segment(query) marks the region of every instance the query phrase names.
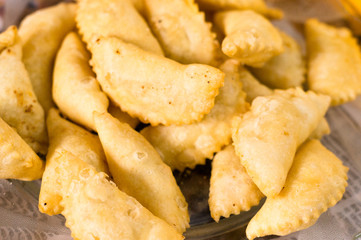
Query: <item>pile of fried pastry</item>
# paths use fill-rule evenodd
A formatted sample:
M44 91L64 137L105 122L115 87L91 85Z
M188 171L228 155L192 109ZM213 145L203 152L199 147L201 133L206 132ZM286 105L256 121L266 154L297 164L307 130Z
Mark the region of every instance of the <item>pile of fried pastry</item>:
M212 159L209 205L212 218L218 222L220 218L246 211L266 197L266 201L248 225L246 232L248 239L269 235L285 235L308 227L315 223L321 214L341 200L347 184L347 169L337 157L323 146L319 139L330 131L325 115L330 105L334 106L353 100L361 91L361 52L356 40L348 28L336 28L312 18L305 23L306 57L302 55L299 45L293 38L275 27L269 20L283 17L281 10L268 8L262 0L114 0L79 0L75 3L63 3L34 12L24 19L18 28L12 25L0 35L0 177L29 181L42 178L39 206L40 211L50 215L63 214L74 239L183 239L183 234L189 226L188 205L172 174L173 170L183 171L205 163L205 159ZM147 125L141 130L135 128L141 122ZM38 156L47 156L45 162Z

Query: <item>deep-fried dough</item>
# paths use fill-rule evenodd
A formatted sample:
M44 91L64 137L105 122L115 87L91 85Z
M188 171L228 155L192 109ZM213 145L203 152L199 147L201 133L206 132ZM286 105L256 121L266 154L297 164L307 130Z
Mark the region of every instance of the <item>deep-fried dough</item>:
M109 168L115 182L122 191L135 198L145 207L151 211L156 216L167 222L182 234L189 225L188 205L176 182L171 170L161 159L159 155L147 140L142 135L131 128L128 124L120 122L107 113L100 114L95 112L94 117L95 124L103 147L106 155Z
M53 65L55 57L63 39L75 26L75 16L76 4L72 3L60 3L58 5L39 10L25 17L21 24L20 23L19 34L23 42L23 59L25 66L28 71L36 95L46 114L49 109L54 105L52 100L51 91Z
M300 47L296 41L285 33L284 32L280 32L283 41L283 45L284 51L280 54L272 58L268 61L260 68L251 68L251 71L257 79L258 79L263 83L272 88L281 89L285 89L293 87L301 87L301 86L305 80L305 72L306 74L305 62L302 55Z
M235 11L226 11L215 13L214 20L215 24L224 32L225 36L224 40L222 42L222 50L224 54L232 58L237 58L244 64L259 67L269 60L283 51L282 39L280 33L271 23L271 22L262 16L250 10L242 11Z
M219 44L216 40L216 35L211 32L211 24L206 22L204 13L199 11L197 6L193 0L145 0L147 17L153 31L159 40L165 52L166 56L179 62L187 64L192 63L199 63L213 65L218 65L219 51Z
M25 181L29 181L36 180L42 177L44 169L44 163L36 154L16 132L16 131L12 128L4 121L0 117L0 178L5 179L11 178Z
M54 100L61 112L72 120L90 129L95 130L95 127L93 121L93 111L106 112L108 107L109 102L106 94L102 92L93 72L89 64L90 56L76 33L71 32L65 38L57 55L54 68L53 81L53 86L52 90Z
M217 69L207 65L197 64L183 65L170 59L165 58L145 51L132 44L128 44L117 38L113 37L106 38L105 37L94 38L90 47L92 54L92 64L98 80L103 89L116 104L120 106L122 110L128 113L133 117L137 117L143 122L155 125L162 124L166 125L175 124L185 124L201 120L202 117L210 111L214 104L214 99L218 93L218 89L223 85L224 77L224 73Z
M150 142L160 154L164 162L169 165L172 169L177 169L183 171L186 167L193 168L198 164L204 164L207 157L211 159L214 153L220 151L222 147L230 143L231 139L231 121L233 116L237 116L242 113L248 110L249 105L245 101L245 94L242 90L242 84L240 80L239 67L239 62L233 59L230 59L220 66L220 69L226 73L224 88L223 86L220 90L220 94L216 97L215 105L209 114L206 115L202 121L188 125L176 126L165 126L147 127L141 132Z
M237 155L240 157L242 165L246 168L247 172L258 187L268 197L274 197L281 191L284 184L298 146L303 143L317 127L328 108L330 100L328 96L322 95L318 95L311 91L305 92L299 88L294 89L282 90L276 90L273 95L262 97L257 97L252 103L251 110L242 116L234 119L232 127L233 136L232 137Z
M306 22L306 37L308 57L308 85L310 89L316 92L331 96L331 105L338 105L355 99L357 95L361 93L361 51L356 38L353 37L351 31L346 28L338 28L322 23L315 19L311 19Z
M196 1L200 6L202 9L214 11L227 10L252 10L259 13L264 15L267 17L274 18L278 19L283 17L283 14L281 10L277 9L268 8L264 0L196 0Z
M131 43L136 45L144 50L152 52L159 55L163 55L163 52L157 40L153 35L147 24L141 15L139 14L130 0L78 0L78 8L76 18L77 25L84 41L89 44L93 35L108 37L110 36L119 38L126 42Z
M210 182L209 205L212 218L217 222L219 221L220 217L224 217L228 218L231 214L238 214L242 211L248 211L253 206L258 205L260 201L264 196L257 187L247 173L245 169L240 162L239 158L236 154L232 145L230 145L216 154L212 161L212 169Z
M38 101L33 89L28 73L22 61L22 44L18 35L16 26L9 27L5 32L0 34L0 91L0 117L12 127L16 129L17 133L26 141L35 152L39 153L46 154L47 150L47 136L45 127L44 110Z
M337 203L342 197L347 185L347 167L343 166L342 161L336 157L333 153L328 150L317 140L310 140L301 146L297 152L293 165L289 173L283 190L277 196L267 199L265 203L259 211L251 220L246 230L247 238L251 240L257 237L268 235L284 235L307 228L314 224L322 213Z
M100 142L98 137L76 125L64 119L59 115L59 111L54 109L50 109L47 118L47 124L50 144L47 158L45 171L43 176L39 199L39 210L44 213L51 215L60 214L63 208L60 203L63 198L61 191L61 182L64 181L59 175L56 162L59 160L60 155L55 153L61 151L66 151L83 161L93 166L97 171L108 172L105 156Z

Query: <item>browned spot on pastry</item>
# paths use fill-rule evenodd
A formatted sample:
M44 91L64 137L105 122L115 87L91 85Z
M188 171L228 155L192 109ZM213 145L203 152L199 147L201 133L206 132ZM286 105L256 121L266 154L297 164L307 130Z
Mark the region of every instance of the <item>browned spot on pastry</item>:
M33 106L34 105L30 104L25 106L25 110L23 110L27 113L33 112L32 111Z

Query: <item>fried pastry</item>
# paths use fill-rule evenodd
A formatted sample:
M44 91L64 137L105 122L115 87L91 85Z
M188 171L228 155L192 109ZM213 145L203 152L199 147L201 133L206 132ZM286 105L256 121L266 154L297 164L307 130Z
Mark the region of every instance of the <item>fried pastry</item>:
M37 99L35 94L27 71L22 61L22 44L15 26L11 26L4 32L0 34L0 62L0 83L2 87L0 89L0 117L12 127L16 129L17 132L34 151L38 153L46 154L47 148L47 136L45 126L44 111Z
M205 21L205 14L199 11L197 6L194 2L194 0L175 0L171 1L167 0L145 0L147 17L151 27L163 48L166 56L177 61L185 64L198 63L213 65L218 65L219 51L219 44L216 40L216 35L211 32L211 24Z
M94 167L78 158L65 150L57 150L55 153L54 163L57 169L57 177L59 177L60 183L59 188L63 199L61 202L63 209L62 213L66 219L66 226L70 228L73 239L100 239L104 240L125 239L133 240L140 239L148 240L155 239L184 239L177 231L162 220L153 215L137 201L133 198L122 192L116 187L114 183L108 180L108 176L102 172L97 172Z
M107 113L100 114L95 112L94 119L99 136L106 155L110 171L118 187L127 194L135 198L145 207L156 216L167 222L181 233L189 226L189 218L187 204L184 197L177 184L171 170L161 159L159 155L147 140L142 135L131 128L128 124L120 122Z
M76 4L72 3L60 3L58 5L39 10L25 17L25 19L20 23L19 34L23 42L23 59L25 66L29 73L30 79L36 95L46 114L50 108L54 105L52 100L51 91L53 65L55 57L63 39L75 26L75 16Z
M232 145L230 145L216 154L213 159L210 183L209 206L212 218L218 223L220 217L224 217L228 218L231 214L238 214L242 211L248 211L253 206L258 205L260 201L264 196L257 187L247 173L245 169L240 162L239 158L236 154Z
M224 40L222 42L222 50L224 54L232 58L237 58L244 64L257 67L263 66L264 63L283 51L282 39L279 32L271 23L271 22L262 16L250 10L242 11L233 10L235 11L226 11L215 13L214 20L215 24L224 32L225 36Z
M353 37L351 31L346 28L336 28L320 22L315 19L311 19L306 22L305 28L308 57L308 85L310 89L316 92L331 96L331 105L338 105L355 99L357 95L361 93L361 51L356 38Z
M259 13L264 15L267 17L274 18L278 19L283 17L283 14L281 10L277 9L268 8L264 0L196 0L196 1L200 6L203 9L212 11L231 10L252 10Z
M280 31L280 34L282 38L284 51L280 54L272 58L268 61L260 68L251 68L252 74L263 83L268 86L272 88L281 89L286 89L294 87L301 87L305 80L305 73L306 71L304 59L303 59L300 47L296 41L285 33Z
M77 25L84 41L89 44L93 35L108 37L110 36L119 38L126 42L134 44L143 49L159 55L163 55L163 52L157 40L153 35L147 24L140 14L139 14L130 0L78 0L78 8L76 18Z
M337 203L342 197L347 185L347 173L348 169L343 165L341 160L328 150L317 140L310 140L302 145L298 150L288 176L283 190L277 196L268 198L265 203L256 215L251 219L246 230L247 237L251 240L257 237L268 235L284 235L307 228L314 224L322 213Z
M93 111L102 112L106 112L109 104L106 94L102 92L93 72L89 64L90 56L77 34L71 31L65 38L57 55L54 68L52 93L54 100L61 112L75 122L89 129L96 130L93 121Z
M224 86L220 89L220 93L216 98L215 105L209 114L206 115L202 121L188 125L176 126L164 126L148 127L142 130L141 132L160 154L164 162L173 169L177 169L183 171L186 167L193 168L198 164L204 164L207 158L212 158L214 153L220 151L222 147L230 143L231 139L231 120L233 116L237 116L242 113L248 110L248 105L245 101L245 94L242 90L242 83L240 82L239 65L238 61L231 59L222 64L220 68L226 74Z
M36 180L41 178L44 170L44 164L43 162L30 147L16 132L16 131L0 118L0 179L17 179L25 181L29 181Z
M62 209L60 202L62 198L60 183L65 180L59 174L56 162L60 156L57 152L65 150L85 162L91 164L98 172L108 172L105 155L102 148L99 138L82 128L64 119L59 115L59 111L55 109L50 109L47 118L47 124L50 144L47 158L45 171L43 176L39 199L39 209L40 211L49 215L53 215L61 213Z
M185 124L201 120L202 117L210 111L214 104L214 99L218 93L218 89L223 85L224 77L224 73L217 69L207 65L197 64L183 65L170 59L147 52L139 48L132 44L128 44L117 38L112 37L106 38L100 37L95 39L90 46L92 54L92 64L98 80L102 88L116 104L120 106L122 110L128 113L133 117L137 117L143 122L155 125L162 124L166 125L175 124Z
M328 109L330 98L324 95L318 95L311 91L305 92L299 88L294 89L282 90L276 90L273 95L262 97L258 97L252 101L251 110L242 116L235 118L232 125L232 137L237 155L240 157L242 165L246 168L247 172L258 187L268 197L275 197L281 190L285 183L288 172L292 164L294 156L299 145L306 140L315 129Z

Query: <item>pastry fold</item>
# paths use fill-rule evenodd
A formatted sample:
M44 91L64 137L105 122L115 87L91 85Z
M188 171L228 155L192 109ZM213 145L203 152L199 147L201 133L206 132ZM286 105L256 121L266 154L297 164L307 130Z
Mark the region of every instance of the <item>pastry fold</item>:
M220 90L220 94L216 97L215 104L210 113L205 116L200 122L179 126L158 126L154 127L150 126L145 128L141 132L160 154L164 162L172 168L182 171L187 167L192 168L199 164L205 164L206 158L212 159L214 153L220 151L222 147L230 143L231 139L231 126L232 118L248 110L249 104L245 102L245 94L242 90L242 84L240 80L242 75L239 71L241 67L238 61L233 59L226 62L219 67L226 74L224 85Z
M346 28L338 28L322 23L315 19L311 19L306 22L305 28L307 48L308 58L308 85L310 89L316 92L331 96L331 105L338 105L355 99L357 95L361 93L361 51L356 38L353 37L351 31Z
M232 137L237 155L240 157L242 165L246 168L247 172L258 187L268 197L275 197L281 190L285 183L288 172L291 166L298 146L302 144L310 135L314 131L328 109L330 98L324 95L318 95L311 91L305 92L299 88L296 89L278 90L272 95L256 98L252 103L251 110L240 117L234 119L232 127L233 136Z
M189 225L188 205L183 195L178 186L170 168L162 161L159 155L147 140L142 135L131 128L128 124L120 122L107 113L101 113L94 112L94 119L99 136L106 155L110 171L119 189L138 200L141 204L152 212L156 216L167 222L182 234Z
M345 191L347 184L347 169L335 155L324 147L318 140L310 140L303 144L298 150L283 190L277 196L268 198L265 203L256 215L252 218L247 227L246 232L248 239L252 240L257 237L268 235L284 235L307 228L314 224L323 212L337 203L342 197Z
M214 105L214 101L217 94L224 81L224 73L218 69L207 65L199 64L194 64L184 65L167 58L150 53L143 50L132 44L126 43L118 38L112 37L105 38L100 36L99 38L94 38L92 44L89 45L92 55L91 63L103 90L124 111L128 113L133 117L138 117L142 122L149 123L154 126L161 124L168 125L173 124L177 125L200 121L204 115L208 113Z

